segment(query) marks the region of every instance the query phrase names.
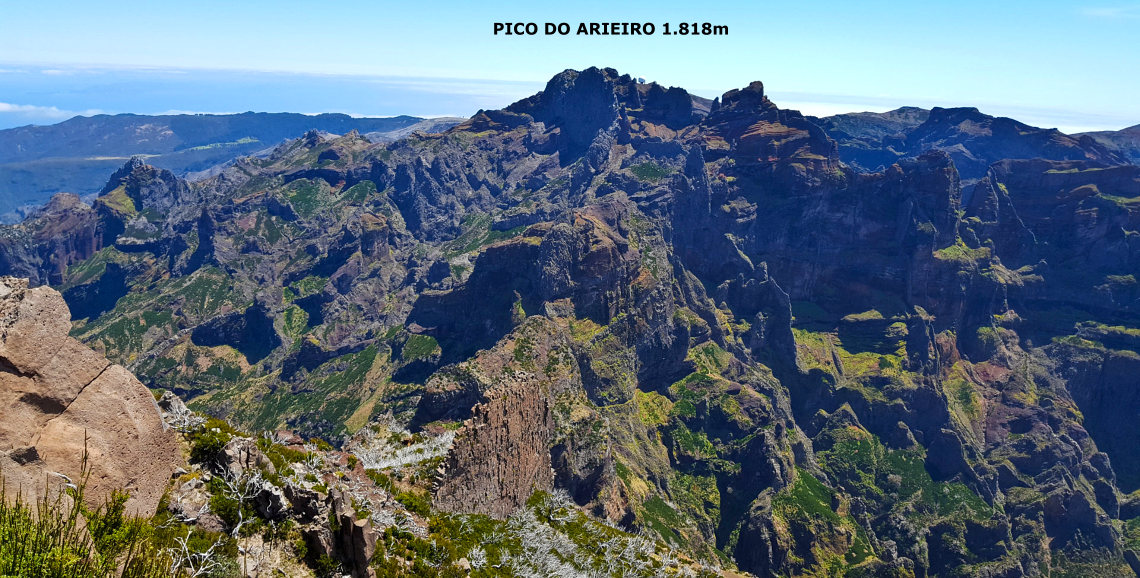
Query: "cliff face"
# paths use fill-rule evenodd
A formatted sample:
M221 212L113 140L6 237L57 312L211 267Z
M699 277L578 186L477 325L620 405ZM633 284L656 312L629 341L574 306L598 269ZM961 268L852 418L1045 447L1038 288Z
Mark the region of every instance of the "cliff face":
M87 493L97 504L116 488L129 491L128 509L148 516L154 512L170 475L182 458L173 432L164 424L152 394L124 368L114 364L68 335L70 314L60 294L47 287L28 289L26 280L6 276L0 280L0 405L5 408L0 425L0 468L9 487L23 492L26 499L42 495L45 483L54 486L63 482L56 472L78 479L85 450L91 475Z
M170 389L252 430L287 428L332 439L388 418L419 433L455 432L450 451L427 469L438 474L433 501L439 509L507 516L538 490L565 490L580 508L619 524L645 529L699 557L729 559L757 575L817 574L834 566L879 575L1127 575L1126 553L1140 538L1135 499L1135 444L1115 427L1135 411L1127 377L1139 352L1137 173L1076 140L955 109L887 120L921 137L873 174L853 169L851 156L813 120L775 105L757 82L706 105L678 88L643 85L610 69L562 72L539 94L499 111L484 111L442 134L418 134L386 144L313 132L279 147L266 159L238 161L211 179L189 185L137 162L124 167L92 209L61 212L92 219L103 247L64 268L43 268L55 234L0 248L8 266L54 279L78 317L74 336L136 372L147 385ZM1040 155L1057 160L991 159L987 155ZM963 187L966 162L977 183Z
M76 194L60 193L52 198L45 206L32 213L23 223L5 229L0 238L0 262L5 273L30 279L33 285L54 284L62 283L69 265L86 260L103 247L102 231L95 211L83 203Z
M554 324L541 318L535 318L522 326L498 346L470 361L440 371L429 383L421 404L421 413L441 406L452 412L471 414L457 431L434 497L436 506L448 511L486 514L504 519L523 506L535 491L551 491L555 488L550 449L555 437L554 407L560 394L581 393L581 381L570 348L570 342ZM472 407L461 399L478 400Z

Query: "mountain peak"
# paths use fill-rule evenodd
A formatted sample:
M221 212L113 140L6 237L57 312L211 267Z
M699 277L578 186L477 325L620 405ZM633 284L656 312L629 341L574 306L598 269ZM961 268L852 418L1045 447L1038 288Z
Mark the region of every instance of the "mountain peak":
M581 71L567 70L554 76L540 93L511 105L504 110L511 112L528 114L538 121L553 127L560 127L566 135L568 148L573 151L582 151L591 144L599 132L615 128L619 120L618 105L614 87L614 79L602 69L592 67Z

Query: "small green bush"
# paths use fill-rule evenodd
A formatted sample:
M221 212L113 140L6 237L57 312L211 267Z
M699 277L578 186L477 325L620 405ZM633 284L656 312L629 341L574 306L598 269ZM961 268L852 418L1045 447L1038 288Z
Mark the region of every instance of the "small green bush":
M410 511L423 517L427 517L430 513L430 502L427 496L412 492L402 491L395 495L395 499Z
M198 462L212 462L231 439L241 434L222 419L210 418L195 433L191 434L191 460Z
M369 469L364 472L374 483L377 486L391 493L396 493L394 484L389 476L375 469Z
M316 564L315 572L318 577L330 577L336 575L340 568L340 563L327 555L321 555Z
M27 578L151 578L170 577L169 561L150 540L149 527L145 520L125 515L126 493L115 491L101 507L91 509L86 506L84 492L89 473L86 454L83 459L81 480L51 497L47 495L34 505L25 502L21 494L10 496L2 476L0 476L0 576ZM172 574L174 578L182 576L181 572Z

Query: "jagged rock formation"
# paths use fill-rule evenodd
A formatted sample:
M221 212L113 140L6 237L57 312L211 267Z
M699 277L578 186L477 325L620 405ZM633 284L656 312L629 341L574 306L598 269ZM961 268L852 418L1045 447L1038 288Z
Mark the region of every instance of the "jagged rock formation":
M333 515L337 517L339 531L335 537L338 548L354 578L375 578L376 571L369 566L376 549L378 532L374 530L370 519L366 518L360 519L352 507L351 500L339 492L330 494Z
M1033 127L1009 118L986 115L975 108L934 108L929 111L912 107L906 107L885 113L855 113L815 119L837 143L842 156L852 166L865 171L883 170L904 157L918 155L928 150L945 150L952 157L963 180L971 183L981 178L992 163L1005 159L1034 159L1090 161L1104 166L1128 163L1133 157L1126 146L1121 146L1128 141L1127 132L1066 135L1058 130Z
M474 389L467 397L481 400L469 409L471 416L458 431L444 467L444 476L433 498L437 506L448 511L485 514L504 518L522 507L535 491L551 491L555 488L550 449L555 433L553 405L560 394L582 389L568 341L551 322L536 319L519 329L510 341L472 361L438 373L429 385L425 396L438 396L447 390ZM463 404L444 398L421 404L421 408L442 405L452 411L463 411Z
M62 193L52 197L45 206L29 215L27 221L6 229L0 239L0 257L5 272L12 275L27 278L35 285L62 283L69 265L86 260L103 247L103 235L95 211L73 194Z
M212 176L223 166L237 158L258 153L309 130L340 134L356 130L369 135L373 142L389 142L418 130L429 133L441 132L464 119L423 119L407 116L384 118L353 118L345 114L247 113L238 114L148 115L131 114L80 116L49 126L29 126L0 130L0 221L11 222L27 213L27 207L42 205L57 191L67 191L84 196L97 193L121 161L116 160L142 154L154 165L186 178Z
M28 500L44 493L44 483L60 484L57 472L78 480L86 450L91 474L87 495L97 504L116 488L130 492L129 510L148 515L154 512L172 471L182 459L173 432L164 424L152 394L124 368L114 364L68 335L70 314L61 294L47 287L29 289L25 279L2 277L0 283L0 403L5 409L0 429L0 467L9 488L19 489Z
M626 526L644 528L697 556L733 560L741 569L765 576L808 574L841 567L872 575L1126 575L1140 537L1135 442L1119 427L1136 411L1129 377L1138 349L1140 175L1099 144L960 109L853 118L825 125L773 104L758 81L709 103L680 89L641 84L608 68L560 72L541 93L498 111L485 111L439 135L415 134L387 145L311 132L260 159L242 159L210 179L191 184L135 162L124 167L91 209L60 202L50 222L90 222L93 253L71 252L64 231L23 226L3 230L21 243L0 243L0 264L55 284L85 317L72 333L138 373L147 385L168 388L252 430L287 428L332 439L388 418L417 431L456 436L450 449L428 461L437 508L506 517L536 490L565 490L582 509ZM883 144L867 159L834 130Z

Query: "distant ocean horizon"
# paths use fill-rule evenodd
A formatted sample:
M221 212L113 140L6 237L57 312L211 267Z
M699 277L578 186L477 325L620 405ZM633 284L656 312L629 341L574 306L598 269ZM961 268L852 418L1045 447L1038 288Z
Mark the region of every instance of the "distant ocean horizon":
M28 65L0 64L0 130L28 125L52 125L73 117L101 114L233 114L245 112L341 113L360 117L369 116L468 117L481 109L499 109L544 89L545 81L380 76L167 68ZM883 112L905 106L976 106L986 114L1010 117L1034 126L1059 129L1067 133L1102 130L1118 130L1140 123L1138 118L985 102L959 103L927 98L830 94L797 91L792 87L766 86L768 94L778 106L818 117L850 112ZM712 98L733 87L683 87L692 94Z
M383 117L404 115L424 117L458 116L467 118L480 109L499 108L541 90L545 83L489 80L331 75L245 71L125 68L55 68L48 66L14 66L0 64L0 129L29 125L50 125L78 116L102 114L232 114L246 112L341 113L350 115Z

